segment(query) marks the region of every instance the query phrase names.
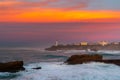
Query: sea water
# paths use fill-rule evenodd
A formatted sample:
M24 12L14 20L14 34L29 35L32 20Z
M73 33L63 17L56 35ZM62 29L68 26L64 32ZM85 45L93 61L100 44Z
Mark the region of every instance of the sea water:
M67 65L60 62L43 62L39 63L35 63L31 64L25 66L26 70L27 71L24 71L16 73L0 73L0 76L1 80L120 80L120 67L112 64L96 63L94 62L85 64L73 65ZM40 66L43 68L39 70L35 70L31 68L39 67Z
M1 62L5 62L19 60L23 60L25 63L24 67L27 69L24 71L19 72L15 73L0 73L0 80L120 80L120 67L116 65L112 64L99 63L93 62L85 64L72 65L68 65L63 62L70 56L74 54L89 54L83 51L47 51L36 49L1 49L0 52L0 58ZM119 54L120 54L119 52L114 54L114 53L110 52L110 55L109 53L105 51L105 53L102 51L102 53L99 51L98 54L101 54L105 57L103 58L109 59L113 59L118 58L120 57ZM37 70L31 69L37 67L42 67L42 69Z

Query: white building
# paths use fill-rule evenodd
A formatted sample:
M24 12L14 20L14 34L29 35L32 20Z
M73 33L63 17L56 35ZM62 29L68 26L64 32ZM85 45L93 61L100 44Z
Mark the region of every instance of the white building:
M98 43L98 44L104 46L109 44L109 42L105 41L101 41L99 42Z
M88 44L88 42L87 42L83 41L85 42L80 42L80 45L83 46L87 46Z
M55 46L58 46L58 41L56 41L55 44Z

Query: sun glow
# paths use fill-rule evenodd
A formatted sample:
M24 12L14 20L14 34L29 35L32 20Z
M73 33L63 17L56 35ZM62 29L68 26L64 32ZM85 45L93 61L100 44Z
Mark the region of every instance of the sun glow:
M83 10L85 11L80 10L66 11L62 10L50 9L32 9L30 10L25 11L25 10L18 11L18 13L15 11L11 11L12 12L15 14L10 14L10 10L9 12L8 10L8 14L4 15L5 14L1 15L0 14L1 19L0 21L8 21L13 22L11 21L20 22L72 22L87 21L95 21L99 20L100 21L105 20L103 21L108 20L106 21L112 20L114 21L116 19L120 19L120 14L119 16L120 12L118 11L87 11Z

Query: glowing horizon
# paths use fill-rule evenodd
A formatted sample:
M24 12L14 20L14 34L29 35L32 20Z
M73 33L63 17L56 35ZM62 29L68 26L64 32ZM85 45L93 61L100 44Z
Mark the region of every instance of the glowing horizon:
M88 22L86 21L95 22L103 22L103 20L106 22L113 22L117 21L115 22L120 22L120 11L69 11L53 10L34 10L30 12L22 12L21 14L7 15L2 15L1 14L0 19L1 17L0 22Z

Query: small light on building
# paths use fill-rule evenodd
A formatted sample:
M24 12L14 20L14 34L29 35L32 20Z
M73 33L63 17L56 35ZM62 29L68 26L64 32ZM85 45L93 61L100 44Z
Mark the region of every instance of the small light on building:
M87 46L88 44L88 42L81 42L80 45L83 46Z
M98 42L98 44L104 46L110 44L106 41L102 41Z

